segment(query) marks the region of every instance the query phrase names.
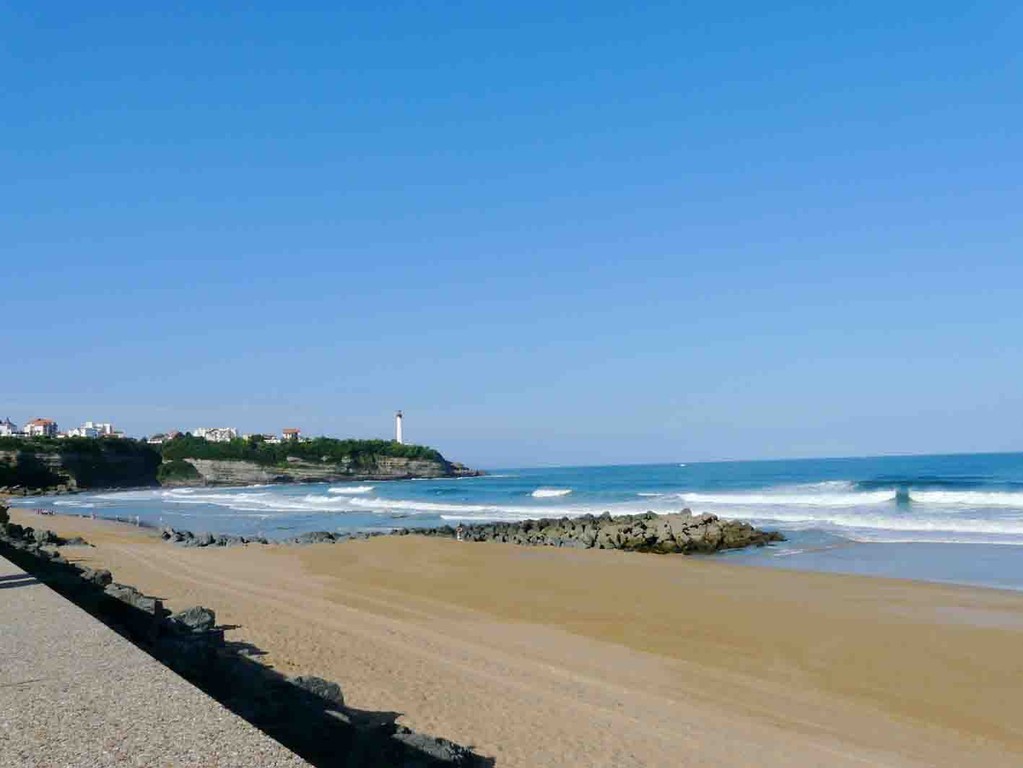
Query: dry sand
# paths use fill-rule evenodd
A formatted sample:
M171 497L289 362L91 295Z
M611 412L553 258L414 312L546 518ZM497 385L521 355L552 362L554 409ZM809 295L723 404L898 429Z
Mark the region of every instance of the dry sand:
M1023 765L1023 594L874 578L760 569L704 559L597 551L554 550L394 536L335 545L186 549L163 543L150 532L111 523L13 512L14 521L83 536L97 547L65 549L68 558L112 569L115 579L164 598L172 609L200 603L214 608L232 640L247 641L266 652L263 660L285 672L315 674L339 681L350 706L403 713L404 724L474 746L502 766L670 766Z

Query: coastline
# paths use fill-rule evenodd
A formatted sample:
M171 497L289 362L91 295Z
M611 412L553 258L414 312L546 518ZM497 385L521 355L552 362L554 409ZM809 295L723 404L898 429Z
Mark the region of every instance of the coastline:
M25 498L34 498L50 496L65 496L85 494L126 492L163 489L192 488L207 488L221 490L241 489L268 486L292 486L313 485L324 482L337 483L381 482L385 483L409 480L450 479L465 477L485 477L488 473L484 470L467 469L465 472L439 477L424 475L399 476L372 474L319 478L287 479L277 479L255 484L237 483L182 483L174 482L127 486L74 487L26 488L20 494L9 488L4 488L0 493L0 502L9 501Z
M503 764L675 765L682 753L703 764L762 764L1012 765L1023 759L1023 735L1013 716L1023 704L1023 668L1016 652L1023 637L1023 597L1018 593L880 578L777 570L705 559L587 550L539 549L492 543L462 544L413 536L304 547L267 546L206 550L167 546L152 529L53 514L44 518L14 507L13 521L84 537L97 546L66 551L68 558L111 569L117 579L166 598L171 607L209 604L226 623L240 626L228 634L268 651L266 660L288 674L318 674L340 682L347 700L358 706L402 712L405 724L477 747Z

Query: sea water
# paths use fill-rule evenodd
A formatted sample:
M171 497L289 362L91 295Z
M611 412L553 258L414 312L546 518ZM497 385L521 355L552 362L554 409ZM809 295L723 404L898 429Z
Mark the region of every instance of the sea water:
M782 531L789 541L760 550L747 550L724 555L732 562L781 567L861 573L1023 589L1023 454L958 455L726 462L494 470L479 478L261 486L237 488L162 489L93 493L25 500L24 504L101 517L139 517L143 522L189 530L284 538L309 530L376 531L403 527L610 513L673 512L685 507Z

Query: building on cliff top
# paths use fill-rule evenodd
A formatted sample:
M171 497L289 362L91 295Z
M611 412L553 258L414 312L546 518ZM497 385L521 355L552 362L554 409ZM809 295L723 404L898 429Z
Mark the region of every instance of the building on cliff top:
M64 436L69 437L85 437L89 438L112 437L123 437L124 433L114 429L112 423L99 423L91 421L87 421L82 426L68 430Z
M15 423L11 422L9 418L4 418L0 423L0 437L9 437L19 435L20 431Z
M282 431L282 440L292 440L296 441L300 439L301 430L297 428L284 428Z
M58 430L57 422L49 419L37 418L27 423L24 430L25 435L32 437L56 437Z
M192 430L192 436L199 437L211 442L228 442L238 436L238 432L235 428L229 427L207 428L203 427Z

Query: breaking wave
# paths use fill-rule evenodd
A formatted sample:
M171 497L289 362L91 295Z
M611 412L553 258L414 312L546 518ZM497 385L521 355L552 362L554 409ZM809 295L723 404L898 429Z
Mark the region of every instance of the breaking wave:
M371 492L375 486L369 485L362 485L360 486L340 486L328 488L328 493L335 494L363 494Z
M783 490L737 493L710 493L688 492L679 493L674 496L686 504L695 505L764 506L845 507L853 507L874 505L897 500L897 489L860 492L855 491L837 492L829 490L822 491L802 490L794 488L787 491Z
M911 490L908 495L911 502L926 504L956 505L984 507L1017 507L1023 509L1023 492L991 491L925 491Z
M535 498L555 498L567 496L573 492L571 489L543 488L539 488L531 492L530 495Z

